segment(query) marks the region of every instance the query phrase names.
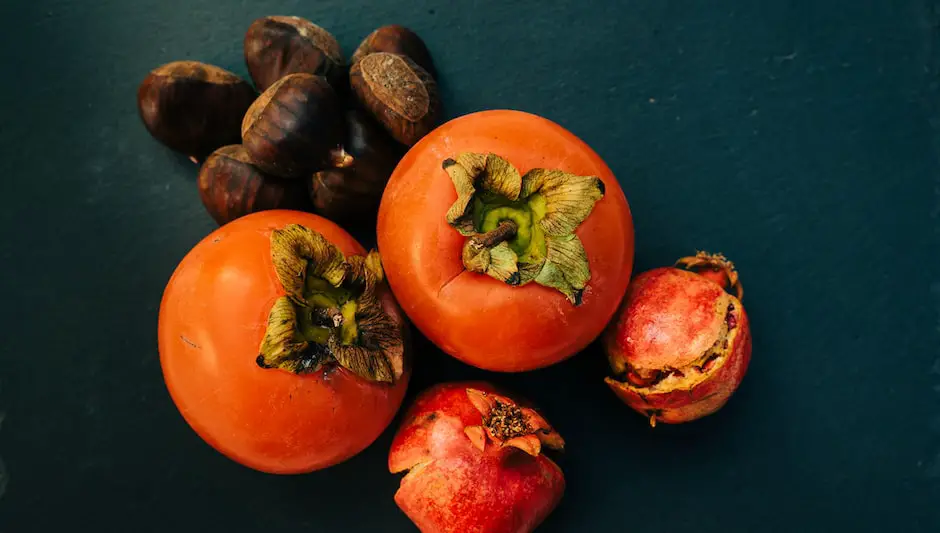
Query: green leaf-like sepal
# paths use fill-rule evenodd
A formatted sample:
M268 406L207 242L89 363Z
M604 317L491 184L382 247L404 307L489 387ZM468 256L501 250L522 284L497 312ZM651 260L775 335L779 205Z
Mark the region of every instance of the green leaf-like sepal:
M271 231L271 253L276 276L287 294L276 300L269 314L267 326L256 363L263 368L277 368L295 373L315 371L327 363L335 363L370 381L394 383L404 372L404 344L400 324L385 311L381 297L384 284L384 273L378 252L345 257L339 249L318 233L303 226L293 224Z
M604 189L603 183L599 178L592 176L580 176L556 170L532 169L523 178L523 198L539 193L546 199L546 214L539 223L546 235L559 236L570 234L588 217L597 201L603 197Z
M511 163L494 154L460 153L453 159L446 159L443 166L453 181L458 198L447 212L446 221L468 239L461 255L466 270L485 274L512 285L524 285L532 281L558 290L577 306L581 303L581 296L591 277L587 256L581 242L573 232L591 213L596 203L604 196L605 186L597 176L581 176L555 169L530 169L523 177ZM508 209L523 217L514 227L523 232L525 240L512 245L512 238L493 239L495 229L485 233L479 225L487 212L496 217L510 216L497 209ZM538 228L527 228L528 217L538 224Z
M591 276L587 257L580 239L574 233L561 237L546 236L547 254L545 261L535 280L539 284L555 288L564 294L574 305L579 305L581 301L581 296Z
M275 272L281 284L293 302L302 305L306 305L304 294L306 276L315 276L323 279L336 288L341 284L346 273L346 263L342 252L320 234L300 225L290 224L281 229L273 230L271 236L271 254Z
M319 362L305 356L309 350L310 344L298 333L298 324L296 311L293 302L285 295L276 300L269 314L268 323L257 361L260 366L267 368L277 367L296 373L302 370L305 364L308 368L319 366Z

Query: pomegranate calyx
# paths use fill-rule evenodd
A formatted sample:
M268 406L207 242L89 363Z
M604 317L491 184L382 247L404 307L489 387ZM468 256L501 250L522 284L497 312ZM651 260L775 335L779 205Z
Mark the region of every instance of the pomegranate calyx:
M704 251L698 251L695 256L681 257L674 265L697 273L719 284L725 289L734 293L739 300L743 300L743 288L734 264L721 253L710 254Z
M532 456L538 456L541 450L541 442L537 436L533 434L526 435L512 438L503 443L504 446L514 447Z
M481 452L485 450L486 435L482 426L469 426L463 429L465 433L473 445Z
M483 452L487 438L498 447L514 447L533 456L539 455L542 445L557 450L564 450L564 440L548 423L544 418L533 409L520 406L510 399L500 395L470 388L466 390L468 397L483 419L480 426L468 426L464 431L475 447Z

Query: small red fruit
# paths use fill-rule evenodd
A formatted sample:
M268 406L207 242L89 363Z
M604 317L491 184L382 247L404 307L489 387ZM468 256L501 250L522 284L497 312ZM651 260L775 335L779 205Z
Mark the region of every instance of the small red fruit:
M407 471L395 496L396 503L423 533L479 532L494 533L523 533L532 531L550 514L562 497L565 487L563 473L553 461L540 453L543 445L556 450L562 450L565 442L536 411L498 393L491 384L480 382L440 384L422 393L410 409L393 442L389 458L389 469L393 474Z
M721 255L699 252L696 256L680 259L674 267L659 268L638 275L631 283L617 316L604 334L605 346L614 377L604 379L614 393L630 407L649 418L654 427L657 421L668 423L688 422L714 413L724 405L743 379L750 360L752 344L748 319L741 301L743 290L733 264ZM736 296L729 294L726 289L734 291Z

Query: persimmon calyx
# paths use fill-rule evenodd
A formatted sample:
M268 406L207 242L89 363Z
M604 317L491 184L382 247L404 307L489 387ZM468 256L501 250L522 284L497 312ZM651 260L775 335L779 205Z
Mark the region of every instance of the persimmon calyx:
M497 155L464 152L451 159L444 160L442 166L452 180L458 196L446 214L447 223L467 239L462 250L462 261L468 271L485 274L511 285L523 285L533 282L555 289L562 293L575 305L580 305L582 294L591 277L590 267L583 245L573 231L591 214L595 204L604 196L604 184L597 176L580 176L559 170L534 168L523 175L510 163Z
M532 456L539 455L543 445L556 450L564 450L564 441L561 437L538 412L532 409L520 406L512 400L500 395L469 388L466 393L471 402L480 413L482 418L480 425L468 426L463 430L473 445L481 451L485 449L487 441L491 442L499 448L506 447L514 447Z
M384 274L378 253L345 257L340 250L318 233L303 226L292 224L271 233L271 254L276 275L287 294L276 300L269 314L267 327L256 362L262 368L276 368L295 373L313 372L327 364L337 364L368 380L393 383L402 376L403 368L403 341L399 328L383 308L380 295Z
M716 282L725 289L734 293L739 300L743 300L743 288L734 264L721 253L711 254L704 251L698 251L695 256L683 257L676 262L676 266L695 272Z

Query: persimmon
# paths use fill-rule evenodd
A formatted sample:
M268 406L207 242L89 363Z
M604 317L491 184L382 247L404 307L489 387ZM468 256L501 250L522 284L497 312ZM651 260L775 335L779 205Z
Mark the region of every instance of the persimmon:
M373 442L391 421L400 406L410 375L405 319L383 279L381 262L376 252L369 253L339 226L314 214L275 210L248 215L225 225L203 239L182 260L166 286L159 314L159 349L164 378L172 398L185 420L205 441L225 455L246 466L269 473L303 473L326 467L352 457Z
M523 371L547 366L572 356L598 337L614 314L626 290L633 263L634 242L633 223L627 200L612 172L596 152L569 131L546 119L520 111L494 110L465 115L440 126L411 148L396 168L386 188L379 210L377 236L389 284L406 314L424 335L446 352L471 365L494 371Z

